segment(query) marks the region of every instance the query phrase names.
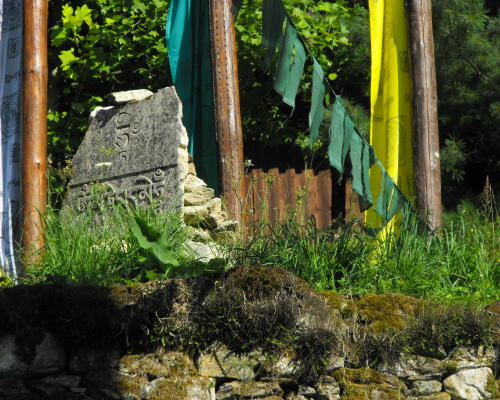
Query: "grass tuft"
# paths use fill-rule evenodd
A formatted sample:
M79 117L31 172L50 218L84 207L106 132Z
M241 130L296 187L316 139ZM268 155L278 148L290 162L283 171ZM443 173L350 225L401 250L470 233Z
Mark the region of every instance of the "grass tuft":
M500 283L500 260L498 256L498 229L487 225L498 222L484 221L480 213L473 215L455 215L448 217L441 235L429 234L421 230L420 225L414 217L404 221L399 235L389 235L385 242L381 243L364 233L355 221L347 222L337 227L324 230L317 229L312 220L304 227L292 219L273 227L265 225L255 235L231 249L236 265L258 265L279 266L301 277L312 287L319 290L335 290L341 294L360 295L371 293L399 293L404 295L441 301L475 302L483 305L498 299Z
M122 204L106 205L104 199L95 194L92 200L92 206L81 212L67 206L60 210L49 207L44 221L45 227L45 246L40 255L40 261L35 265L28 266L25 281L30 282L53 281L64 281L88 285L108 285L118 283L133 283L152 279L167 278L173 275L186 276L204 272L202 263L197 262L196 256L185 245L190 236L180 213L175 211L159 212L158 205L154 203L145 208L133 209ZM145 248L134 233L134 222L138 219L161 237L161 249L181 266L174 271L159 263L157 255Z

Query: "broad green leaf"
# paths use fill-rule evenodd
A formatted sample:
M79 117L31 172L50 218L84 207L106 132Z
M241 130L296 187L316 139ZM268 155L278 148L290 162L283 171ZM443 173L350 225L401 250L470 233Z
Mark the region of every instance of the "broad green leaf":
M136 215L131 221L130 227L133 234L142 248L149 251L161 265L179 266L179 262L176 258L174 253L166 248L165 242L160 233L152 227L142 218Z
M92 26L92 19L91 14L92 10L88 8L87 4L77 8L75 12L75 16L77 20L86 22L88 26Z
M78 57L74 55L74 49L72 48L69 50L62 50L58 57L61 61L61 69L64 71L68 70L73 63L79 60L79 58Z

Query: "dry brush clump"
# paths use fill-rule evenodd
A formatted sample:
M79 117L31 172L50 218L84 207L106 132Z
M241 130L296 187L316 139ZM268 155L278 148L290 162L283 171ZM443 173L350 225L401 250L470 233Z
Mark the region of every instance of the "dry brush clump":
M169 337L172 345L192 347L199 351L216 341L223 343L234 352L247 352L258 349L271 354L275 354L284 349L291 349L302 367L296 374L304 377L319 374L326 358L333 350L336 337L336 320L327 308L325 300L306 285L304 281L291 273L280 268L256 266L238 268L223 275L214 282L214 286L203 295L190 298L186 309L172 310L169 316L157 320L155 334L162 338Z

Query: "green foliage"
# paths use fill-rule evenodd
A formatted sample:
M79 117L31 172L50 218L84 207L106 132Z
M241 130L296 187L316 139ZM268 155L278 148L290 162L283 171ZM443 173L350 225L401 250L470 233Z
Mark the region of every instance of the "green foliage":
M260 228L260 232L245 246L235 248L233 255L239 264L277 266L282 267L305 279L308 283L319 290L338 289L349 283L349 276L360 264L365 263L371 247L365 235L361 234L353 222L338 231L329 230L325 231L318 230L312 220L305 228L293 220L274 227L265 225Z
M305 227L290 221L271 229L264 229L246 243L233 249L233 256L239 264L280 266L305 279L312 287L322 290L333 289L344 294L399 293L416 297L452 301L462 301L466 299L481 303L495 300L499 295L498 256L498 230L484 223L482 217L466 220L460 215L448 219L442 235L428 235L419 231L417 221L411 218L404 223L399 236L390 236L381 244L362 232L354 222L335 229L319 230L312 224Z
M287 143L307 143L307 118L310 106L310 98L312 66L307 63L305 76L302 81L297 101L297 106L293 116L289 116L290 110L281 100L272 87L273 70L267 71L263 62L264 52L261 42L262 38L261 34L262 0L255 0L244 3L235 27L238 34L238 61L239 65L242 115L245 139L263 141L270 144ZM284 0L283 2L310 52L315 56L325 72L325 77L331 82L337 79L339 65L349 59L345 51L340 60L337 54L339 50L350 46L348 38L348 23L351 11L344 1L335 1Z
M498 88L500 84L500 50L498 43L500 16L494 13L489 15L484 1L450 0L434 0L433 5L433 18L439 106L440 133L443 143L443 179L445 183L445 199L449 205L457 205L455 199L463 198L464 186L470 186L476 193L480 191L487 175L497 184L500 175L498 129L500 122L500 100Z
M156 89L171 84L164 38L164 27L169 1L111 0L50 0L50 42L49 149L53 167L64 166L65 161L76 149L87 127L88 114L95 107L106 103L105 96L114 91L138 88ZM495 88L499 86L499 49L497 45L499 15L490 2L461 0L434 0L433 7L443 172L444 198L446 205L457 205L454 200L462 197L466 185L479 192L487 174L496 187L500 168L497 155L500 151L496 134L500 116L498 92ZM362 115L359 120L353 115L356 124L367 126L366 111L369 107L369 69L370 57L368 12L364 1L284 0L285 5L309 49L317 58L336 92L348 98L352 104L351 114ZM306 75L302 83L294 115L289 117L290 110L272 90L272 74L262 67L261 26L262 0L245 1L237 23L241 99L244 133L247 140L258 140L272 143L295 142L307 148L307 119L310 103L310 65L306 65ZM326 113L319 148L328 141L328 113ZM52 182L60 192L62 182L52 175Z
M164 27L168 3L158 0L149 1L131 0L93 0L84 2L80 0L52 0L50 10L50 37L49 58L51 73L49 96L49 150L54 166L58 166L63 163L65 158L76 150L88 125L88 115L93 108L103 104L105 96L114 91L147 88L154 90L168 85L170 81L165 40L165 31Z
M136 215L131 221L131 230L139 245L143 249L151 253L157 261L165 270L166 273L170 267L178 267L179 263L175 257L174 252L168 249L168 244L166 238L160 233L154 229L142 218Z
M157 204L152 204L146 208L133 210L129 207L119 204L109 206L97 187L89 207L82 212L73 209L67 206L60 210L49 207L45 221L45 246L40 262L31 269L28 281L60 280L87 284L108 285L114 283L127 283L178 276L192 276L225 268L224 262L212 263L207 265L199 261L196 255L184 245L190 236L179 212L158 212Z

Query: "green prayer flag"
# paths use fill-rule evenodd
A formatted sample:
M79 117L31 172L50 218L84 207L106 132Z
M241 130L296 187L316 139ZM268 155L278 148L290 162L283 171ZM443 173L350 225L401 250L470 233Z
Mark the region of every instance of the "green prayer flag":
M379 164L383 171L383 177L381 183L381 187L375 210L381 217L384 226L393 218L398 211L405 203L405 199L383 166Z
M298 36L297 31L290 22L287 22L286 30L274 79L274 88L282 97L284 102L295 109L295 100L303 73L306 55L304 46Z
M263 14L262 27L263 31L262 36L263 36L262 43L267 48L267 52L265 59L266 68L269 68L272 62L274 55L283 36L283 26L288 17L287 13L281 1L279 0L264 0L263 5Z
M319 130L323 117L323 104L325 93L324 72L315 58L313 58L312 94L311 101L311 107L309 115L310 142L311 146L315 143L319 135Z
M370 207L373 203L370 187L369 174L370 163L369 144L356 132L352 135L349 156L350 156L352 179L351 187L358 195L360 210L364 211Z
M340 96L336 96L333 109L330 127L330 142L328 148L328 155L331 166L335 168L342 177L344 170L345 161L350 147L352 137L356 130L354 125L341 102Z
M351 164L352 181L351 184L352 189L361 196L364 196L363 184L362 179L362 153L363 149L361 137L356 133L351 136L351 139L349 156Z
M362 211L367 209L373 205L373 199L371 191L369 172L370 167L374 164L374 154L372 148L366 140L362 139L362 148L363 146L362 155L362 169L361 173L362 177L363 193L363 203L360 202L360 207Z

